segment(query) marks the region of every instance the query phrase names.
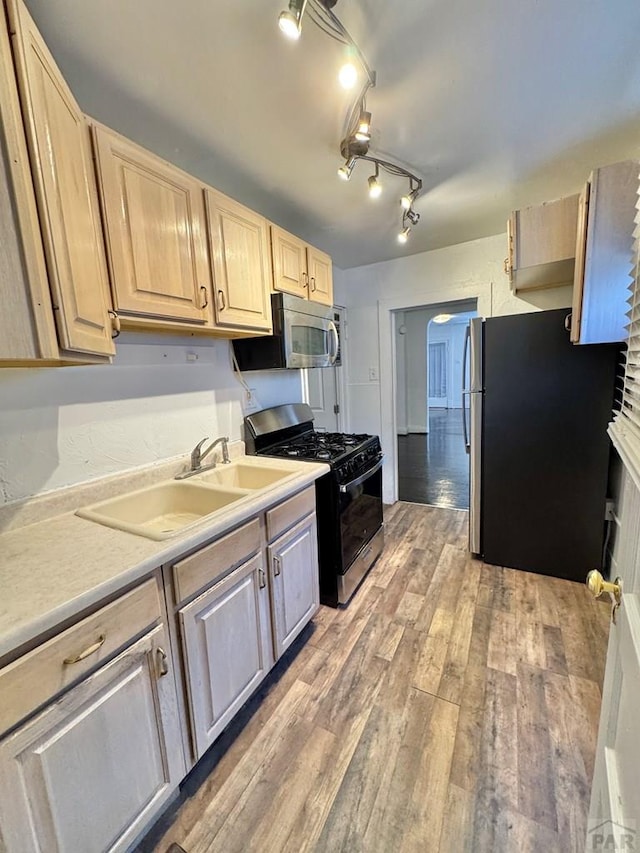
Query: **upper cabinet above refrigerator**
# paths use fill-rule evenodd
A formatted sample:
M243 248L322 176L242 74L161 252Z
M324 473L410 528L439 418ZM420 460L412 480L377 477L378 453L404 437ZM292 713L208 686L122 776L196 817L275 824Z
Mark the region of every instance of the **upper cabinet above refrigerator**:
M570 284L574 275L576 233L579 195L571 196L514 211L507 222L508 238L508 256L505 260L505 272L509 275L512 291L516 293Z
M597 169L591 175L580 197L576 251L576 259L570 334L572 343L587 344L623 342L626 338L627 302L632 275L633 232L638 189L639 163L635 161L626 161Z

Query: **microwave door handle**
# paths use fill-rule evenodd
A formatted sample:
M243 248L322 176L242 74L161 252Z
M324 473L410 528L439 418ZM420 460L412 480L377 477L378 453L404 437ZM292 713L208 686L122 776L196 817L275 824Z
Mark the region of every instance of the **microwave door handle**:
M330 363L333 365L336 361L338 356L339 348L339 340L337 328L335 324L331 319L328 322L332 343L331 350L329 354L330 358Z

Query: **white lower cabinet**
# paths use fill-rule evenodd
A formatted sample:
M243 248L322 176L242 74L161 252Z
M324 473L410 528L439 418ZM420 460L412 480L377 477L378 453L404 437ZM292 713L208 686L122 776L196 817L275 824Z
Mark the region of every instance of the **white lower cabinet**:
M274 541L268 548L271 581L273 590L274 640L276 658L280 657L296 638L319 608L319 586L317 548L316 515L311 513L294 527Z
M260 553L247 561L179 611L185 658L192 730L196 756L201 756L263 679L273 662L270 652L269 595L263 555Z
M127 849L177 787L185 772L176 705L176 688L170 664L168 640L162 625L152 630L0 742L0 849L9 853L113 853Z

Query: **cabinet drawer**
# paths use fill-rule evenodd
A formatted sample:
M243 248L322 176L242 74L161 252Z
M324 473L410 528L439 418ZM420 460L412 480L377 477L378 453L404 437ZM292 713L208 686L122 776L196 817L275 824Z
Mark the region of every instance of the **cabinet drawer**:
M259 519L255 519L175 564L173 568L173 574L176 602L180 603L214 581L228 570L244 561L259 549L261 544Z
M80 677L160 618L161 608L156 580L150 579L7 666L0 671L0 732L9 728Z
M315 487L313 485L290 498L266 513L268 541L271 541L290 527L297 521L315 510L316 504Z

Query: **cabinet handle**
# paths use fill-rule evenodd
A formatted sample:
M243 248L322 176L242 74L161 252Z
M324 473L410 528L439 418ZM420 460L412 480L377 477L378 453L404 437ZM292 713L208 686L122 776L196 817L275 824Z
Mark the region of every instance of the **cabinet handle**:
M262 568L258 568L259 580L259 587L260 589L264 589L266 585L266 581L265 574Z
M311 291L314 292L316 291L315 277L311 277L310 281L311 283Z
M98 637L97 641L77 655L66 658L62 661L66 665L70 665L81 661L98 651L104 643L106 639L106 635L103 634Z
M156 653L158 677L162 677L167 675L169 670L168 665L167 655L161 647L157 647Z
M222 290L218 290L218 309L223 311L226 307L226 302L224 293Z
M209 303L208 292L206 286L201 286L200 289L202 293L203 297L203 304L201 304L201 309L205 309L207 308Z
M308 287L309 285L309 278L307 273L303 271L302 275L302 279L303 287Z
M281 564L280 557L278 556L273 556L274 572L274 576L278 577L281 573Z
M510 260L508 257L504 259L504 271L506 275L510 275L511 269Z
M564 327L567 332L571 332L571 326L572 314L570 313L566 315L564 322Z
M119 316L115 310L109 310L108 314L111 318L112 332L113 332L111 336L113 340L120 335L121 331L121 325Z

